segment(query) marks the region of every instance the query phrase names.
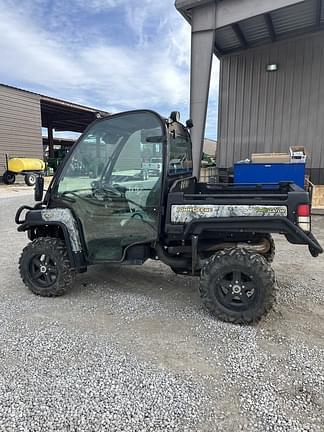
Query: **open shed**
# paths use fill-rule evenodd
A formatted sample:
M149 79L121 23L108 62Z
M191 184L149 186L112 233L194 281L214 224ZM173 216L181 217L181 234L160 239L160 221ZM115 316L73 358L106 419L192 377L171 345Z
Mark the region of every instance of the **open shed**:
M33 157L43 159L43 143L49 146L49 155L52 156L55 144L62 144L62 139L55 140L53 136L53 131L58 131L77 132L82 133L89 124L99 116L105 116L110 114L104 111L70 102L50 97L2 84L0 84L0 177L5 169L5 155L21 157ZM43 139L42 134L42 127L48 129L48 137ZM72 144L69 141L63 144Z

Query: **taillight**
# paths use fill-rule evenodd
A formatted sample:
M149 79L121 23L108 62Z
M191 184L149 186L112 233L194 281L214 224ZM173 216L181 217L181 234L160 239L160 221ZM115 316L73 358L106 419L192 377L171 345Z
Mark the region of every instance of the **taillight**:
M308 204L300 204L297 208L297 216L310 216L310 205Z
M296 210L297 220L297 222L300 228L304 230L309 232L311 229L311 219L310 215L311 215L310 205L308 204L299 204Z

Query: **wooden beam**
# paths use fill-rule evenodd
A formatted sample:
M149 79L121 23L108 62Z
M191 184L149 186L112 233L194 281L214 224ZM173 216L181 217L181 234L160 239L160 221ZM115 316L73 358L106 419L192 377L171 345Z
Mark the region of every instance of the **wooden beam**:
M232 26L231 26L235 34L239 40L240 44L242 48L247 48L247 44L248 45L245 37L238 23L234 23L236 24L232 24Z
M272 19L270 13L266 13L265 15L264 13L264 18L268 31L270 37L272 42L275 42L276 40L276 35Z
M322 0L317 0L316 5L316 27L320 27L321 25L321 21L322 5Z

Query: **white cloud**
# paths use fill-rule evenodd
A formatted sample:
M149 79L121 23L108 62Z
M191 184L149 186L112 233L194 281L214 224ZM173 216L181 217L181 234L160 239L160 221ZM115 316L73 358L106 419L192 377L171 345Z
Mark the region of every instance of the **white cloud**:
M187 85L188 77L186 71L180 71L171 59L160 56L159 52L150 51L144 54L140 48L131 49L126 47L122 49L107 44L103 46L90 47L82 52L80 60L87 75L92 77L96 84L94 91L104 97L106 103L114 104L126 108L135 107L144 104L151 106L161 106L167 104L182 104L187 97Z
M165 102L176 103L180 102L185 96L187 78L187 71L178 67L178 63L161 52L163 43L148 45L144 51L140 43L136 48L130 48L126 46L116 46L106 41L104 46L101 42L95 41L70 53L68 42L66 45L53 40L43 29L28 24L18 17L1 9L0 14L0 50L2 58L7 60L0 63L0 75L6 79L21 81L43 87L55 92L59 91L62 98L62 92L81 93L84 88L104 99L104 103L126 107L134 107L137 103L156 104L160 101L161 105ZM171 80L175 81L173 86Z
M76 82L86 84L87 78L79 65L74 60L72 56L67 52L62 52L62 48L55 42L50 40L45 32L40 29L30 27L25 23L11 14L0 9L0 52L3 60L0 64L0 76L11 81L15 80L43 86L48 86L52 88L61 84L65 88Z
M75 5L82 7L87 10L88 13L95 13L107 10L125 5L126 2L127 4L127 0L74 0Z
M73 5L85 8L90 13L123 7L129 32L133 33L134 44L117 44L112 40L95 35L87 38L86 32L82 41L69 39L69 33L63 31L54 35L46 30L46 22L36 13L42 5L41 1L30 2L26 0L16 9L10 0L6 0L0 8L0 82L17 85L58 97L104 109L116 111L144 107L162 110L163 115L174 109L178 109L187 114L189 94L190 34L190 27L174 9L173 0L161 2L156 0L135 0L131 2L123 0L75 0ZM65 13L70 3L58 0L51 20L58 21ZM216 113L215 106L210 112L211 122L216 125ZM218 66L213 71L213 82L218 73ZM211 90L211 99L216 95L215 85ZM33 7L38 18L33 19ZM27 13L27 5L31 5Z

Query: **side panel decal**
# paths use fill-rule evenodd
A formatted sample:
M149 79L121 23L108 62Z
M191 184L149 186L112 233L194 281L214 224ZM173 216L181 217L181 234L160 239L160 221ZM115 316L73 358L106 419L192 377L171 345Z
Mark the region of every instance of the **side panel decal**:
M287 217L287 206L255 205L195 205L190 204L186 205L172 205L171 212L171 223L188 223L194 219L207 218L241 217L245 217L250 216L250 217L279 216Z

